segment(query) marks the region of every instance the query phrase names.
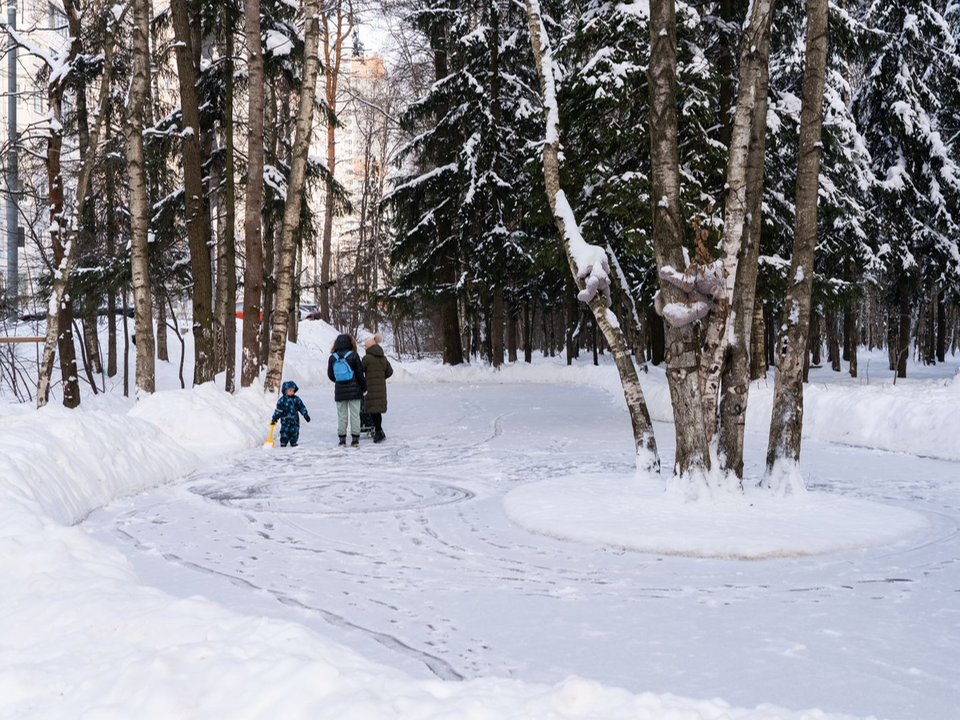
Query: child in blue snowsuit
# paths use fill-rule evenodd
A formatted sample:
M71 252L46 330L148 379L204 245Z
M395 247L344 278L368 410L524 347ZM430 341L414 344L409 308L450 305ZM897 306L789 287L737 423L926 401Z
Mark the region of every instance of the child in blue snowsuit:
M276 409L272 417L272 425L280 420L281 424L280 439L281 447L286 447L288 442L292 448L298 445L300 427L299 414L303 415L306 422L310 423L310 416L303 402L296 394L299 389L295 382L287 381L282 384L282 394L278 401Z

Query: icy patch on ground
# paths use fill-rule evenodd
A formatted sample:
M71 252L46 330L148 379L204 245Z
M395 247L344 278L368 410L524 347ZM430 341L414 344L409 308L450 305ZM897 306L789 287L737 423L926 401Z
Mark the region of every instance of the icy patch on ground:
M612 479L595 476L573 476L522 485L504 496L503 505L508 518L525 529L557 539L608 545L641 552L720 558L758 559L821 554L892 543L929 526L928 522L920 513L874 502L821 493L810 493L789 498L778 498L762 488L748 487L742 496L730 496L705 502L685 502L674 494L664 492L656 481L631 478Z

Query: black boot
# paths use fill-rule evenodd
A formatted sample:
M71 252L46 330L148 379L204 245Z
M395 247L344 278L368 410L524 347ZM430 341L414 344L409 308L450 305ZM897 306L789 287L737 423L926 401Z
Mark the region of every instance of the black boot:
M360 436L358 435L352 435L352 439L351 446L359 446L359 442Z
M341 435L340 437L339 435L339 446L346 446L346 437L345 435Z
M374 437L374 443L380 443L385 440L386 437L382 429L378 428L375 432Z

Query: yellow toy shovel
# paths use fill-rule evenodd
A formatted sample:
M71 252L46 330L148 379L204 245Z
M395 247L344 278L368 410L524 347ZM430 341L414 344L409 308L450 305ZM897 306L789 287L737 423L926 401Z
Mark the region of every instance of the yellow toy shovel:
M270 426L270 430L268 439L263 443L264 447L268 447L272 448L276 445L273 439L273 435L276 424L271 422Z

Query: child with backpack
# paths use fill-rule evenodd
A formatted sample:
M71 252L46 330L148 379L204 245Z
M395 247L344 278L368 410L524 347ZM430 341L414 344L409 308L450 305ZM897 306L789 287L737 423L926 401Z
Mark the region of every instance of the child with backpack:
M334 343L328 363L328 378L335 383L335 400L337 405L339 446L346 446L348 418L352 437L351 446L358 446L360 434L360 412L361 400L368 389L361 360L357 352L357 343L350 334L340 334Z
M281 423L280 439L281 447L286 447L288 443L292 447L297 447L299 439L299 432L300 428L299 415L303 415L306 422L310 423L310 416L303 402L296 394L299 389L295 382L287 381L282 384L281 391L281 396L278 401L271 423L275 425L279 419Z

